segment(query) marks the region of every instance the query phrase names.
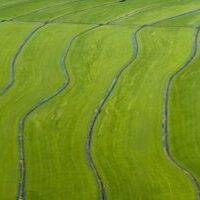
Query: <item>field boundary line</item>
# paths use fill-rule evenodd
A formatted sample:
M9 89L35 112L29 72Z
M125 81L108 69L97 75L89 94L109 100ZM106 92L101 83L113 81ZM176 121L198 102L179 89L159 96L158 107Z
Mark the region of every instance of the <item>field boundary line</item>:
M45 7L40 8L33 10L30 11L16 16L14 16L10 18L1 19L0 23L1 22L17 21L15 22L19 21L17 19L21 17L33 14L44 10L48 10L48 9L56 7L60 5L67 4L75 2L79 2L81 0L70 0L72 1L65 2L61 2L56 4L52 4ZM35 22L39 22L37 21L32 21Z
M80 0L70 0L72 1L65 2L61 2L56 4L52 4L48 6L44 7L29 11L30 12L25 13L15 16L12 17L7 19L1 19L0 22L16 21L17 22L21 20L17 20L18 18L30 15L41 11L50 9L56 7L60 5L66 5L70 3L73 3L80 2ZM53 22L59 18L61 18L67 15L71 15L74 14L88 10L99 7L103 6L102 7L107 5L107 6L118 3L118 1L111 1L113 2L101 3L94 6L82 9L79 9L74 11L70 11L61 15L56 15L58 16L53 17L49 20L43 21L32 21L32 22L49 23ZM23 22L29 22L27 21L23 20L25 21Z
M66 5L70 3L78 2L81 0L70 0L72 1L65 2L61 2L56 4L52 4L45 7L40 8L33 10L30 11L26 13L16 16L15 15L12 19L11 17L11 20L15 20L21 17L22 17L36 13L41 11L50 9L61 5Z
M24 48L30 40L35 34L36 33L43 27L44 27L44 24L40 26L33 29L26 37L20 45L13 57L11 62L10 67L9 80L6 84L1 90L0 88L0 96L2 96L4 94L11 88L15 81L15 66L17 62L19 57L21 54Z
M18 141L19 161L19 166L20 174L18 186L18 191L17 200L25 200L26 198L25 186L26 176L25 154L24 145L24 129L26 121L31 114L46 103L48 102L60 94L66 89L70 82L70 76L69 76L65 62L69 53L71 47L74 41L79 37L93 30L102 26L105 26L107 23L103 24L98 24L79 33L72 37L67 46L65 50L64 54L61 59L61 65L64 72L64 77L65 79L64 84L51 95L46 97L41 100L34 106L24 114L20 120L18 130ZM101 189L104 188L103 183L100 176L98 176L98 173L92 160L93 159L89 159L88 161L89 165L90 166L95 177L95 179L99 189L99 198L101 195L101 191L104 191L104 197L105 195L105 191ZM43 27L49 23L45 23L41 26Z
M116 85L121 75L133 62L137 57L138 56L139 48L139 43L137 37L137 35L142 28L139 28L137 31L132 33L133 49L132 55L130 59L119 71L115 76L109 88L106 92L104 96L101 100L99 104L96 108L94 113L91 119L86 140L86 152L88 160L90 160L90 164L97 176L100 176L97 170L95 170L95 166L93 160L91 151L91 147L93 135L94 127L99 115L100 114L103 107L107 100L110 96ZM106 200L105 185L104 187L102 180L99 184L103 185L101 187L100 194L101 194L99 199L102 200Z
M174 25L176 26L172 25L173 26L167 25L159 25L137 24L108 24L110 23L106 24L102 23L103 24L105 25L112 26L131 27L129 26L134 27L148 26L154 28L161 28L176 29L174 28L178 29L181 28L194 29L197 27L194 25ZM89 22L76 22L69 21L65 22L47 22L45 23L59 25L63 24L80 25L97 25L101 24L101 23L93 22L87 23ZM27 21L21 20L19 21L14 21L12 22L19 23L41 23L41 24L45 22L35 21ZM0 23L4 22L8 22L12 20L3 20L1 21L0 22Z
M19 123L18 133L19 155L19 163L20 175L18 189L18 195L17 200L25 200L26 197L25 192L25 186L26 172L25 161L24 140L24 129L26 121L31 114L40 107L51 100L55 97L57 96L66 89L70 82L70 76L68 75L67 68L65 62L69 53L70 49L70 48L75 40L79 37L95 29L108 24L108 22L100 24L99 24L83 31L79 33L72 37L68 44L63 56L61 59L61 65L63 70L64 68L64 74L65 80L62 86L56 90L53 94L42 99L24 114L21 119ZM93 161L93 158L91 157L90 146L92 141L93 129L91 125L89 129L85 145L86 149L86 155L88 159L89 164L95 177L99 190L99 199L101 200L105 200L106 198L106 193L104 189L104 185L102 180L97 170ZM122 67L125 69L121 69L117 74L112 82L111 87L110 85L109 90L110 94L106 93L106 100L101 100L101 105L105 104L108 97L110 96L116 85L118 80L119 80L121 75L125 70L132 62L129 61L125 66ZM137 43L137 34L144 28L148 26L149 25L142 25L137 31L133 33L135 37ZM95 121L95 123L100 113L99 111L97 114L95 112L96 117ZM42 26L44 27L49 22L45 22ZM128 66L127 65L129 62Z
M169 113L169 103L170 93L173 81L181 72L189 66L196 56L198 48L198 40L200 31L199 27L198 27L194 35L192 51L191 54L184 64L173 73L171 74L167 80L164 92L163 105L162 127L162 142L164 150L165 153L168 158L175 166L181 170L188 176L189 176L193 183L196 188L197 195L197 199L199 200L200 198L200 186L199 182L193 174L187 168L187 167L182 166L173 156L170 151L169 136L169 117L168 119Z
M160 24L165 21L168 20L174 19L179 17L187 15L200 11L200 8L199 8L186 12L176 15L172 16L173 17L164 18L158 21L151 23L137 24L133 23L135 24L128 23L128 24L115 23L111 23L111 21L108 21L106 25L119 26L131 26L135 27L146 26L157 28L189 28L193 29L197 27L196 26L188 25L183 25L177 26L179 25L173 26L168 26L170 25L164 26L158 26L158 24ZM53 19L48 20L50 21L30 21L20 20L15 21L15 20L9 19L8 20L4 19L5 20L1 20L0 22L14 21L14 22L23 22L42 23L46 23L63 24L80 24L97 25L102 23L94 22L89 22L91 23L85 22L75 22L69 21L61 22L57 22ZM132 15L129 14L131 13L127 13L120 16L120 18L124 17L125 18L132 16L137 13L132 13ZM144 11L140 11L140 12L144 12L147 10L142 10ZM105 21L104 23L101 24L105 24ZM138 10L134 11L136 12ZM116 20L117 21L118 17ZM60 17L62 17L61 15ZM55 18L57 18L56 16Z
M96 28L100 26L94 26L96 27L92 27L81 32L72 37L68 43L63 55L61 59L61 66L64 76L64 82L61 87L56 90L53 94L42 99L29 110L23 115L20 121L18 130L18 134L19 154L19 158L20 176L18 188L18 195L17 199L20 200L25 200L25 181L26 175L25 160L24 141L24 129L26 121L31 114L46 103L47 103L55 97L62 93L67 87L69 85L70 81L70 77L68 73L66 64L65 62L66 60L72 45L75 40L79 37Z
M148 23L150 24L145 24L139 27L136 31L134 37L135 35L136 47L136 52L135 59L132 54L132 58L128 61L129 62L120 68L120 69L114 77L109 87L103 97L100 101L96 108L90 121L90 123L88 129L88 134L86 140L86 153L88 158L91 159L92 163L94 164L94 163L92 156L91 149L92 141L94 132L94 128L101 111L114 90L120 78L123 73L135 60L136 59L139 52L139 45L137 37L140 31L147 27L151 27L153 25L161 23L164 21L169 20L172 18L183 16L186 13L181 13L181 14L173 16L174 17L168 17L154 22ZM105 187L103 183L103 181L99 181L99 184L102 185L100 189L100 200L106 200ZM98 171L97 170L95 166L95 164L94 166L94 170ZM178 168L184 173L177 165L175 166ZM96 172L98 176L101 176L97 173L99 172ZM193 11L191 12L197 12L195 11L197 10Z
M109 24L110 25L125 25L123 26L127 25L140 26L144 26L155 27L159 24L172 19L177 19L175 18L181 17L192 14L192 13L199 12L200 10L200 8L198 8L185 12L175 15L171 16L172 17L167 17L151 23L137 24L119 24L121 23ZM176 27L180 27L183 28L181 27L185 28L183 27L196 28L193 26L172 26L171 27ZM138 14L136 13L132 13L132 15L125 16L127 15L125 14L124 13L124 17L127 18L134 15L134 14ZM144 10L140 11L138 12L144 12L142 11ZM169 28L170 26L165 26ZM144 11L146 11L145 9ZM162 27L164 27L163 25Z
M150 24L150 26L153 26L164 22L169 20L174 19L188 15L193 13L198 12L200 11L200 8L196 8L198 9L189 10L191 11L181 13L177 15L171 16L173 17L164 18L156 22Z
M14 6L19 5L24 3L28 3L31 1L29 0L24 0L22 1L16 2L18 1L16 1L12 3L11 1L9 4L4 4L0 5L0 10L6 8L12 8Z
M41 25L30 32L26 38L25 38L15 54L11 62L10 73L9 77L9 81L6 84L1 90L0 88L0 96L4 95L7 91L11 88L15 81L15 67L19 57L21 54L21 53L26 45L36 32L37 33L42 28L49 24L50 24L58 17L55 17L48 21L42 22L42 25ZM10 20L4 20L0 21L0 23L2 23L12 21L12 19L8 19ZM97 24L96 26L101 26ZM111 5L114 3L110 3ZM76 0L78 1L80 0ZM99 5L100 7L100 4Z
M77 14L78 12L78 14L82 12L83 12L97 8L101 7L105 7L108 6L108 7L119 3L119 1L113 1L111 2L103 3L95 5L96 6L86 8L73 11L66 13L62 15L58 16L55 18L54 17L54 21L55 21L63 17L70 15Z
M115 21L119 22L122 21L127 18L135 15L136 14L141 13L152 10L155 8L162 7L166 4L171 3L178 2L175 0L170 0L172 1L168 1L163 3L157 3L142 7L135 10L130 11L130 12L122 14L119 18L118 16L116 20L115 19L111 21L110 20L109 24L112 24L113 21L115 22Z

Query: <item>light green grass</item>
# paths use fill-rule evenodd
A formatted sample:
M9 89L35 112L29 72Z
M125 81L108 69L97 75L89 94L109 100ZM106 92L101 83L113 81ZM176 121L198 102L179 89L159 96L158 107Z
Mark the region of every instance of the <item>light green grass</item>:
M2 49L0 52L0 78L0 89L1 89L8 83L10 74L11 67L11 63L15 55L17 50L20 46L22 42L26 36L36 25L35 25L31 23L30 24L24 23L4 23L0 25L0 48Z
M132 6L131 6L133 3L129 1L121 3L120 3L110 6L106 6L102 8L98 8L94 9L90 12L87 11L79 13L75 15L66 16L58 20L58 21L62 22L87 23L101 23L114 18L125 13L127 13L132 10L133 10Z
M199 79L199 72L200 54L199 50L198 53L194 60L187 68L178 75L177 75L172 84L170 96L169 117L169 132L171 148L171 151L175 158L185 167L196 176L196 177L200 182L200 170L199 166L200 162L200 148L199 143L200 139L199 132L199 113L200 109L199 100L200 94L198 89L200 84ZM198 40L198 47L200 43Z
M134 2L132 1L127 1L120 3L118 3L112 6L108 6L103 8L97 8L93 10L91 11L93 12L87 12L89 11L84 12L74 15L66 16L58 20L58 21L62 22L87 23L92 23L90 22L96 23L100 23L111 20L122 15L124 15L135 10L143 8L147 8L148 6L157 5L164 3L164 1L158 1L158 0L151 4L147 2L143 1L138 1ZM166 1L169 2L171 1Z
M147 11L138 13L130 17L129 17L121 22L118 23L127 24L144 24L152 22L152 20L156 21L168 17L183 13L197 8L200 7L200 2L195 0L196 1L185 0L183 1L171 1L171 2L164 5L161 4L161 6L156 8L150 9Z
M165 84L167 77L179 67L185 60L189 54L187 49L191 49L193 31L187 29L171 30L160 28L149 28L141 32L139 38L141 49L138 57L136 61L123 75L116 88L101 113L96 125L94 135L92 146L92 152L101 175L105 183L108 199L129 200L127 199L148 200L167 200L171 199L176 200L189 200L196 199L196 194L191 181L185 174L174 166L165 156L162 144L162 107Z
M0 96L0 200L11 200L16 199L19 180L18 130L20 121L24 115L40 102L55 93L63 84L65 80L61 63L61 59L67 44L73 36L93 26L80 23L102 23L118 19L112 22L118 24L99 27L79 37L73 42L65 62L70 76L70 85L57 96L32 112L25 122L24 132L24 140L26 180L25 186L26 200L98 200L99 189L87 159L85 146L90 122L99 103L106 93L115 75L129 60L134 50L131 35L138 27L133 25L141 25L163 19L196 9L200 6L199 0L166 0L127 0L127 1L75 13L61 18L52 24L48 24L36 32L24 47L16 65L15 83L4 95ZM196 200L196 189L189 177L174 165L166 156L162 144L162 125L163 97L167 78L182 65L191 53L194 29L188 28L174 28L170 26L198 25L199 17L198 12L193 14L164 22L155 26L143 29L138 35L139 49L138 57L123 74L113 92L101 111L94 128L91 152L97 169L103 181L108 200ZM174 82L170 96L170 117L169 121L170 145L174 158L192 173L200 180L199 158L200 152L199 148L198 123L200 107L198 103L199 93L198 67L200 53L190 67L179 75ZM6 19L18 17L15 22L0 23L0 88L4 86L8 79L11 60L24 38L37 24L30 21L42 22L72 12L102 4L116 1L100 0L81 0L77 2L49 0L11 1L0 0L0 19ZM61 6L57 4L67 2Z
M63 53L66 44L73 35L85 28L84 26L72 26L62 25L58 26L54 25L49 25L44 28L34 36L23 52L17 64L16 76L16 80L15 84L5 95L0 98L0 108L1 112L0 125L1 129L0 134L1 139L0 142L0 149L2 149L0 159L0 175L1 179L0 186L1 190L0 195L0 199L5 200L9 200L16 199L17 193L19 168L18 170L18 144L17 140L19 121L23 114L39 101L39 100L55 91L63 82L63 72L60 66L60 59ZM32 175L32 177L39 177L40 175L38 166L37 169L37 173ZM27 176L30 172L30 166L28 165ZM34 153L40 153L35 148ZM30 187L30 193L32 190ZM34 198L35 200L40 198ZM49 174L50 176L54 174Z
M76 40L67 59L67 64L71 80L69 87L59 96L39 109L34 112L27 122L25 132L26 142L25 147L26 151L27 163L27 192L28 198L33 199L35 195L42 199L57 199L58 195L60 200L65 200L67 196L71 199L82 199L86 200L93 199L98 199L98 189L94 177L86 159L85 145L89 123L91 117L99 100L105 92L114 75L130 56L132 50L131 41L131 29L115 27L105 27L89 33ZM126 36L123 40L119 38Z
M70 3L62 4L64 5L57 6L38 12L21 17L18 18L18 20L27 21L43 21L51 19L58 16L64 15L68 13L74 12L74 11L83 9L90 8L96 5L101 4L103 5L106 1L97 1L85 0L83 1L75 1ZM112 2L112 0L111 1L108 2Z
M179 18L170 20L162 24L165 26L185 26L192 27L199 26L200 24L200 11L184 16L180 17Z
M198 49L197 54L193 61L181 72L175 77L172 83L170 95L169 100L169 136L171 148L171 152L173 156L177 159L177 161L187 169L200 181L199 157L200 157L199 150L200 152L199 143L199 136L198 132L199 128L199 109L200 109L198 101L199 95L198 89L199 85L199 68L200 56L199 47L200 41L198 41ZM200 26L200 16L198 11L196 13L175 19L165 23L166 26Z
M19 3L15 5L10 4L12 5L5 7L7 8L3 7L1 9L1 3L0 6L0 19L8 19L16 16L21 15L28 12L32 12L34 10L39 9L50 5L56 4L60 2L65 2L62 0L57 0L59 1L51 0L35 0L33 1L28 1L23 3ZM69 1L71 0L67 0Z
M15 6L21 4L23 4L29 1L30 0L17 0L9 1L9 2L6 0L0 0L0 8L2 9L3 8Z

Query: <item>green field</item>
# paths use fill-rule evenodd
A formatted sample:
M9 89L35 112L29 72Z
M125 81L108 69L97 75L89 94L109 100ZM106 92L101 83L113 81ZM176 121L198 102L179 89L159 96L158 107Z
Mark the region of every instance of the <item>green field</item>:
M200 63L200 0L194 0L84 0L0 0L0 151L0 200L200 200L200 194L200 89L199 67Z

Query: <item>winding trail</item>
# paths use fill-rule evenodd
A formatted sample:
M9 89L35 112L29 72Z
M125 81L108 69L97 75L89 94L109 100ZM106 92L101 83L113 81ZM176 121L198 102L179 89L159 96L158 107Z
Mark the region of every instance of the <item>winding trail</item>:
M199 200L200 198L200 185L198 181L192 173L173 158L170 151L169 138L168 121L170 120L168 119L169 113L169 105L170 91L172 84L173 80L185 69L186 69L196 56L198 47L198 41L200 30L198 27L194 35L194 38L192 51L190 56L182 66L172 74L171 75L168 79L166 83L166 87L164 93L164 99L162 123L162 141L165 153L169 160L171 160L174 164L176 166L181 170L188 176L189 176L196 188L197 194L197 199Z
M104 96L100 101L91 119L90 124L88 130L88 134L86 140L86 152L89 163L94 173L97 178L99 187L99 200L106 200L106 195L105 186L99 174L92 157L91 149L92 139L93 137L95 124L104 106L108 99L111 95L121 76L126 69L134 62L137 57L139 50L139 46L137 36L140 31L141 31L146 27L156 25L165 21L179 17L196 12L200 9L195 9L195 10L184 13L170 17L166 18L147 24L142 25L133 35L134 37L133 41L135 42L135 47L136 49L128 63L124 65L114 77L110 86L106 92ZM198 198L199 200L200 192L200 186L198 182L194 176L188 171L175 161L167 151L167 158L178 168L183 172L189 176L189 177L192 181L195 187L197 188ZM199 32L199 28L198 31L196 35L195 36L195 42L193 50L193 53L191 57L181 69L179 69L177 73L187 66L193 59L196 54L197 48L197 40ZM164 150L165 148L167 146L164 146ZM164 132L163 135L165 135Z

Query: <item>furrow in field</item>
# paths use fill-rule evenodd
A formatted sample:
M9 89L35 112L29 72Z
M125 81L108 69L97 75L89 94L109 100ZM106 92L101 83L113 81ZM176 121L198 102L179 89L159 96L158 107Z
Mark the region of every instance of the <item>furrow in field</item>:
M194 175L190 171L190 170L180 164L173 156L170 151L169 136L168 124L169 118L169 99L172 83L175 78L186 68L187 68L194 59L197 53L198 45L198 41L200 29L198 28L194 36L193 46L191 55L183 65L169 77L166 83L166 86L164 94L163 116L162 131L162 137L164 149L167 156L173 163L185 173L189 176L191 177L191 179L196 187L197 191L197 198L200 199L200 185L198 181Z

